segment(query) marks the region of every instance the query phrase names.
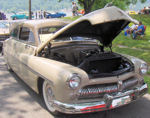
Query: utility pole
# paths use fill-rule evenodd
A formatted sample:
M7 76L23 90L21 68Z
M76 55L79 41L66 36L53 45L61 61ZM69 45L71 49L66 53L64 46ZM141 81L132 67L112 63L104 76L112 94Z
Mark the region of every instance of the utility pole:
M29 19L31 20L32 19L31 6L31 0L29 0Z

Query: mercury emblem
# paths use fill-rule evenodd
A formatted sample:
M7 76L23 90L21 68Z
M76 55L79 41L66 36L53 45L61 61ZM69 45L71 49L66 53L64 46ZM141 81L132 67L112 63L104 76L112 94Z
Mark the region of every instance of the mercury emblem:
M123 89L123 83L120 79L118 82L118 90L120 93Z

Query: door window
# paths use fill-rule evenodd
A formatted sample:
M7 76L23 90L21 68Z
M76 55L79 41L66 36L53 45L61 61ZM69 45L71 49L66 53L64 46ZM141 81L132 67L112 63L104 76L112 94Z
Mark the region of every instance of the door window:
M10 34L11 36L12 37L17 38L18 36L18 27L17 27L13 29Z
M19 41L20 40L21 40L30 44L36 45L35 44L35 40L33 32L28 28L26 27L22 27L20 31Z

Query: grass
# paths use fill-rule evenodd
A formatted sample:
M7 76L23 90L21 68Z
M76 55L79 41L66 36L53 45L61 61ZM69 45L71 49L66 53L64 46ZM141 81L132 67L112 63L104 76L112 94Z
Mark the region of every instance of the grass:
M79 18L81 16L77 16L73 17L63 17L63 19L68 20L74 21L75 20Z
M120 33L120 35L115 38L113 42L113 46L112 48L114 52L122 53L125 54L134 56L139 58L147 62L150 67L150 22L149 24L150 20L150 16L148 15L133 15L130 17L134 17L132 18L139 20L137 21L142 21L143 24L146 25L146 29L145 36L141 38L142 37L139 37L137 38L142 40L134 40L130 37L128 37L124 36L124 32ZM150 93L150 68L146 76L144 76L145 82L148 84L149 88L148 92ZM72 21L77 19L78 18L80 17L65 17L64 19L72 20ZM130 25L132 25L131 23Z
M150 52L149 51L139 50L128 48L122 48L117 47L113 48L114 53L115 52L122 53L129 55L133 55L131 56L137 57L149 63L150 65Z
M150 76L144 76L144 79L145 81L148 85L149 86L148 93L150 93Z
M146 15L132 15L134 16L130 16L133 17L135 19L139 20L137 21L142 21L143 24L146 25L146 32L144 37L139 40L134 40L130 37L126 37L123 32L117 37L116 38L113 42L113 51L126 54L134 56L139 58L142 59L147 62L150 67L150 25L149 20L150 22L150 16ZM150 68L146 76L144 76L144 79L147 84L148 84L149 88L148 93L150 93ZM121 45L122 47L119 46Z

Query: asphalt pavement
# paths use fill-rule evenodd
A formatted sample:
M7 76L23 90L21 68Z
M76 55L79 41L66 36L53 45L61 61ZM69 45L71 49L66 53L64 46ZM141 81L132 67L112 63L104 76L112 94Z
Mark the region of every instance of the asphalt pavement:
M41 97L29 88L24 82L20 80L15 73L7 71L4 60L2 56L0 56L0 118L150 118L150 95L148 94L147 94L143 97L137 101L122 107L107 111L102 112L79 115L62 115L58 117L51 115L46 109Z

